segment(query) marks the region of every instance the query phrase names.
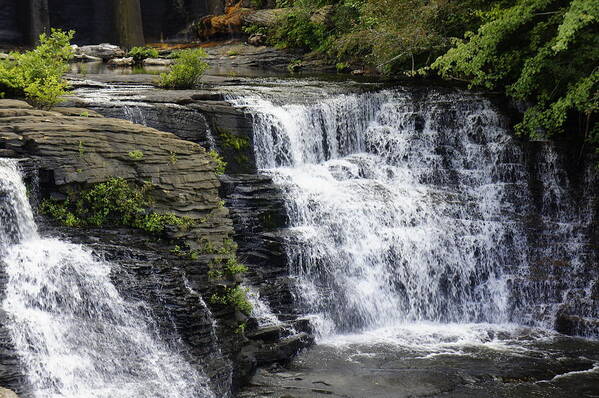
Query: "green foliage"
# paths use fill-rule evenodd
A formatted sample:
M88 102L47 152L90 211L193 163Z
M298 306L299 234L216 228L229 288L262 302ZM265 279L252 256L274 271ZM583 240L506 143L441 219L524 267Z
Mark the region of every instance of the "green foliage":
M599 72L596 61L599 57L599 38L596 32L599 15L599 2L591 0L519 0L507 8L495 8L484 15L485 22L476 33L469 33L444 55L436 60L431 66L443 77L465 79L473 86L480 86L489 89L502 88L509 95L517 100L531 104L525 112L522 122L516 126L516 131L534 138L562 132L568 121L579 115L583 121L582 129L586 137L592 141L594 119L599 105Z
M213 259L209 264L210 270L209 276L214 279L219 279L225 277L235 280L235 276L243 274L249 269L244 265L238 262L236 258L235 253L229 253L230 257L222 257Z
M73 57L73 51L69 44L74 35L74 31L64 32L53 28L50 35L41 34L39 38L40 44L32 50L22 53L13 52L6 60L0 60L0 88L10 95L17 96L24 96L34 106L43 109L48 109L57 104L60 97L66 93L67 83L62 77L68 69L68 61Z
M272 30L270 41L276 43L277 48L297 48L307 50L317 50L322 44L326 36L325 29L323 25L315 23L310 20L311 15L309 9L299 8L294 8L291 12L280 17L273 31Z
M321 53L340 63L368 63L379 67L382 71L392 74L425 66L450 47L452 38L461 37L466 30L477 28L481 20L480 10L487 10L493 2L478 0L451 1L445 0L291 0L278 2L280 6L290 7L290 12L280 17L277 26L268 30L258 27L245 28L248 33L266 33L270 44L280 47L301 49ZM333 6L324 10L322 6Z
M144 156L143 152L138 150L134 150L129 152L128 155L129 158L134 161L138 161L142 160Z
M226 168L227 164L216 150L210 150L208 153L214 162L215 172L217 175L221 175L225 173Z
M131 185L121 178L112 178L106 182L95 184L90 188L75 194L71 194L67 200L60 202L45 200L40 207L41 212L48 215L67 226L102 226L106 225L123 226L128 226L141 229L152 234L160 234L169 226L176 226L183 230L190 227L195 223L191 218L179 217L173 214L161 214L149 210L151 203L148 192L153 188L149 183L140 188Z
M245 333L246 325L246 323L244 322L240 322L237 327L234 332L234 333L242 335Z
M133 58L134 62L137 64L141 63L144 59L149 58L156 58L160 55L157 49L146 47L134 47L128 52L128 56Z
M214 294L210 297L210 301L212 304L216 304L232 306L237 310L246 315L250 315L252 310L252 306L247 297L248 289L238 286L234 287L224 287L222 293L218 294Z
M247 35L258 34L262 34L266 35L269 33L268 28L258 25L248 25L250 26L245 26L242 28L243 32L249 34Z
M175 52L171 55L176 59L171 68L170 72L161 74L159 84L163 87L177 89L187 89L192 88L197 85L205 72L208 68L208 64L203 60L207 55L203 49L199 48L182 50Z
M238 136L226 131L220 129L218 133L222 147L234 149L240 151L238 150L246 149L250 147L250 140L246 137Z
M473 10L484 6L486 2L479 0L470 0L455 2L444 0L366 0L360 1L346 2L343 14L338 13L336 23L345 29L329 49L329 53L340 59L352 59L359 60L362 56L370 63L375 65L384 72L391 74L407 70L413 70L426 65L450 46L452 37L461 36L465 30L477 26L479 19Z
M348 72L350 68L349 64L342 62L340 62L335 65L336 67L337 72L340 73Z

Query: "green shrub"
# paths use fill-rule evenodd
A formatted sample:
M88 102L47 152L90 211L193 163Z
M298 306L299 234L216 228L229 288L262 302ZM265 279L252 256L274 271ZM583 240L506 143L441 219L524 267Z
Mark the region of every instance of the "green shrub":
M242 313L246 315L250 315L252 311L252 304L248 300L247 295L248 289L239 286L233 287L224 287L222 294L213 294L210 298L210 302L213 304L229 305Z
M271 34L270 41L275 43L276 47L283 48L295 48L307 50L315 50L321 47L326 37L326 31L323 25L315 23L310 20L311 15L309 9L298 8L280 17L276 26Z
M226 168L227 164L216 150L210 150L208 153L211 157L214 163L215 171L216 175L221 175L225 173Z
M73 57L73 51L69 44L74 35L74 31L64 32L53 28L50 35L41 34L39 38L40 44L32 50L22 53L12 52L9 58L0 61L0 88L8 94L17 97L24 96L33 106L43 109L48 109L57 104L60 97L66 93L67 83L63 78L69 67L68 62Z
M149 58L157 58L159 55L159 53L156 49L147 47L134 47L128 52L128 56L133 58L134 62L137 64L141 63L144 59Z
M67 226L103 226L107 225L122 226L127 226L141 229L152 234L160 234L170 225L186 229L193 225L194 221L189 218L179 217L173 214L161 214L148 210L152 203L149 194L152 185L147 184L140 188L131 185L121 178L112 178L106 182L93 185L92 187L77 194L71 194L67 200L61 202L43 201L40 207L41 212L48 215Z
M199 48L182 50L173 53L175 61L171 68L170 72L161 74L159 83L162 87L176 89L185 89L192 88L197 85L205 72L208 68L208 64L203 60L207 55L203 49Z

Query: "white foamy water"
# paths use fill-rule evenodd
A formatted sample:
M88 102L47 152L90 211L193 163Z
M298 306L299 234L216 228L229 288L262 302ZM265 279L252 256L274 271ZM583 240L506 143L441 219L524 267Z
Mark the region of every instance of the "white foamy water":
M292 274L296 279L297 301L304 311L313 315L321 338L373 331L404 329L406 324L431 323L463 333L467 339L472 329L461 324L501 325L513 323L551 328L557 311L569 289L549 280L540 288L530 269L531 258L542 257L538 243L531 243L526 219L533 212L532 197L524 151L509 132L507 122L486 99L457 92L405 90L398 89L373 93L341 95L300 104L279 105L257 96L229 99L234 105L246 109L253 117L255 154L259 166L283 191L292 234L285 247ZM565 238L569 256L575 257L579 235L567 231L580 229L581 217L563 214L572 207L566 207L554 213L541 209L546 222L558 220L566 226L556 232L557 239ZM539 174L544 178L562 167L554 161L555 152L548 148ZM557 202L566 204L563 191L568 184L561 180L555 188L549 181L541 181ZM582 279L571 283L572 287L590 282Z
M127 302L119 293L110 279L112 264L95 258L90 251L81 246L54 239L39 237L23 183L15 162L0 159L0 219L2 230L0 245L1 262L8 277L5 296L2 306L10 321L7 326L31 387L33 396L37 398L144 398L148 397L181 398L205 398L214 397L201 370L189 364L176 347L169 347L160 337L151 318L151 310L142 302Z

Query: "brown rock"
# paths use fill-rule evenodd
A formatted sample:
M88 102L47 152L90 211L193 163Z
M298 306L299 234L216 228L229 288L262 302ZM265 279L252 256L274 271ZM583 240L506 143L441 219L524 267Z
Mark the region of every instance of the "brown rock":
M0 398L19 398L19 397L16 393L11 390L4 388L0 387Z
M54 185L56 190L63 193L91 183L103 182L112 177L120 177L140 183L151 181L155 187L152 193L154 197L156 210L172 212L180 216L186 216L199 221L197 227L185 232L173 231L177 238L188 239L192 245L204 239L220 243L233 231L227 209L222 207L218 191L220 184L214 170L214 161L200 145L180 139L173 134L160 131L119 119L105 118L85 109L69 108L44 111L33 109L24 102L11 100L0 100L0 152L20 157L28 157L37 161L46 184ZM128 154L133 151L142 151L144 161L133 161Z

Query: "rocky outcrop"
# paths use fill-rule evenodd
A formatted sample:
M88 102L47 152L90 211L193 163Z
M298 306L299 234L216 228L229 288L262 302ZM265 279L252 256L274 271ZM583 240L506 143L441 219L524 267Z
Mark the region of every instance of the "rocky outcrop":
M173 134L138 125L125 120L104 117L92 110L64 107L48 111L35 110L22 101L0 100L0 157L27 158L27 174L34 175L41 197L63 198L69 192L114 176L141 183L150 180L153 185L154 206L157 211L170 212L196 220L196 224L188 230L167 229L165 237L157 239L130 228L110 227L78 229L60 226L42 219L38 222L43 233L86 245L99 255L115 264L111 277L124 298L143 301L149 304L164 341L183 341L187 348L185 354L190 362L206 371L218 396L222 396L246 382L258 365L287 361L296 351L314 341L309 333L291 335L283 323L280 332L267 339L268 331L261 332L255 321L246 318L248 338L236 331L241 315L229 306L211 303L210 297L221 288L220 282L208 278L209 264L215 256L213 251L205 251L206 243L218 247L235 234L231 217L219 196L220 183L214 172L213 160L198 143L181 139ZM27 387L5 327L0 327L1 346L0 365L0 383L26 393ZM263 202L265 210L255 216L271 219L279 209L271 209ZM192 257L173 250L175 242L195 251ZM135 160L129 155L133 150L143 153L143 160ZM242 259L251 252L244 241ZM215 101L210 105L215 109L226 106ZM257 279L257 272L252 265L251 280ZM279 266L271 275L282 274ZM238 190L229 183L227 191ZM265 227L263 232L271 232L272 228Z
M104 61L115 58L123 57L126 55L125 51L118 46L112 44L106 43L101 43L103 44L82 46L81 47L74 45L73 48L76 56L84 56L102 59Z
M212 15L204 17L195 24L198 38L201 40L207 40L220 37L230 37L233 35L238 35L242 33L242 22L244 15L254 12L253 10L242 7L242 2L226 8L224 14L220 15Z
M199 241L207 230L210 240L224 239L231 231L231 224L227 217L227 211L219 206L218 183L211 159L200 145L182 140L173 135L117 119L104 118L91 111L58 108L54 111L43 111L32 109L25 103L7 100L0 104L0 143L4 156L26 156L38 160L43 177L40 182L44 187L55 187L59 192L75 188L79 185L105 181L109 177L120 177L137 182L150 181L154 184L157 206L197 220L207 218L213 228L199 227L188 235ZM133 151L142 151L143 161L133 160L128 154Z

